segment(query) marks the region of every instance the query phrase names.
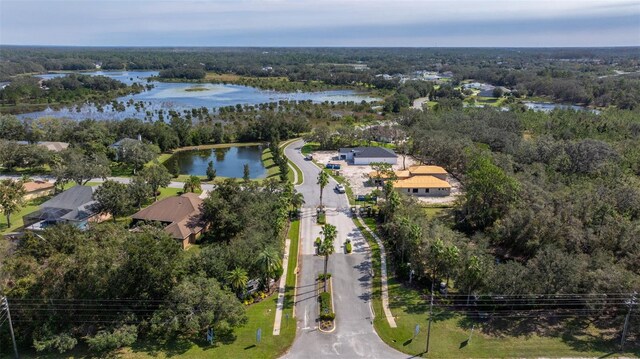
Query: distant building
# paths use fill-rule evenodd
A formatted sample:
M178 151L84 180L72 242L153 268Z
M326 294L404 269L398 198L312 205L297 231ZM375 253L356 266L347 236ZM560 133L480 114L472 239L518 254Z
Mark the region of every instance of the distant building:
M142 142L142 138L140 134L139 136L138 134L137 139L125 138L123 138L108 146L109 148L114 150L115 152L115 158L114 158L117 162L119 159L120 149L124 143L132 141L137 142Z
M37 145L47 149L47 150L55 152L59 152L68 148L70 143L62 142L41 141L34 143ZM16 141L17 144L27 145L30 142L26 141Z
M381 162L391 164L397 164L397 156L394 151L383 147L357 147L353 148L339 148L339 155L340 159L354 164L355 165L366 165L377 162Z
M55 188L54 183L50 182L42 181L31 181L23 184L25 191L24 200L30 200L32 199L50 195L54 193Z
M164 231L168 233L173 238L181 243L183 249L185 249L195 242L204 233L206 226L201 213L202 200L196 193L186 193L180 196L169 197L157 202L133 215L134 224L138 222L160 222L165 226Z
M86 228L90 222L100 222L109 218L109 216L100 214L97 209L97 202L94 200L93 195L95 188L88 186L75 186L59 194L42 204L39 210L23 217L24 227L29 230L43 230L50 226L62 223L67 223L82 229Z

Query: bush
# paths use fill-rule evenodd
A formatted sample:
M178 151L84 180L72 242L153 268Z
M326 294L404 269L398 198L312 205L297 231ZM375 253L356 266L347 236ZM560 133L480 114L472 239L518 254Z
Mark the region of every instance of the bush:
M320 309L320 319L323 320L328 320L333 321L335 318L335 313L332 312L331 303L331 297L330 293L326 292L324 292L319 295Z
M348 241L345 243L345 247L346 253L351 253L352 251L352 245L350 241Z
M325 279L325 275L322 273L318 275L318 280L323 280ZM331 278L331 273L327 273L326 278L327 279Z
M87 343L92 350L97 351L113 350L125 346L131 346L137 339L137 327L133 325L125 325L110 332L108 331L100 331L95 336L86 339Z
M325 224L326 222L326 216L325 212L320 212L319 214L318 212L317 223L320 224Z
M330 313L322 314L320 315L320 319L323 320L331 321L335 320L335 313L331 312Z

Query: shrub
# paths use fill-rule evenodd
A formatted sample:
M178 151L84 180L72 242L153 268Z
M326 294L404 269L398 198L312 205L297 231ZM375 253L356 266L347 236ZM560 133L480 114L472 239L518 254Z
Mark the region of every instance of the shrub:
M315 246L318 247L320 246L322 242L320 238L318 237L317 237L314 242Z
M335 313L331 312L328 313L324 313L320 315L320 319L323 320L331 321L335 320Z
M345 243L345 247L346 253L351 253L352 251L352 245L350 241L348 241Z
M326 216L325 212L320 212L319 214L318 212L317 223L320 224L325 224L326 222Z
M318 280L323 280L325 279L325 275L322 273L318 275ZM327 279L331 278L331 273L327 273L326 278Z
M113 350L125 346L132 345L137 339L137 327L133 325L125 325L112 331L100 331L95 336L86 339L87 343L92 350L99 351Z

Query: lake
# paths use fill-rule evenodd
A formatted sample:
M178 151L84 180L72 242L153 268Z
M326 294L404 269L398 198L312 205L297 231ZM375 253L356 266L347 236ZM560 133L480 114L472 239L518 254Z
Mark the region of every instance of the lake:
M267 171L261 160L263 146L232 146L234 147L219 148L200 150L190 150L175 152L164 164L167 168L172 169L176 161L180 169L181 174L205 176L209 161L213 161L217 176L224 177L242 178L244 174L244 165L248 163L250 171L250 178L254 179L266 177Z
M172 110L180 112L194 108L206 107L210 110L217 108L239 104L244 105L256 105L262 103L277 102L282 100L297 101L305 101L309 100L315 103L329 102L364 101L371 102L379 99L351 90L341 90L314 92L293 92L289 93L264 90L246 86L204 83L171 83L152 81L148 83L147 78L157 75L158 71L94 71L81 74L106 76L123 82L130 85L135 82L142 84L151 84L155 87L141 93L118 98L117 101L126 103L131 100L135 103L141 102L144 106L126 105L123 111L114 111L111 105L98 106L87 104L69 107L57 108L48 107L45 110L17 115L21 118L36 118L46 116L62 118L83 119L90 118L99 120L133 118L158 120L158 111L163 110L167 119L167 111ZM37 76L44 79L65 76L66 74L56 73Z

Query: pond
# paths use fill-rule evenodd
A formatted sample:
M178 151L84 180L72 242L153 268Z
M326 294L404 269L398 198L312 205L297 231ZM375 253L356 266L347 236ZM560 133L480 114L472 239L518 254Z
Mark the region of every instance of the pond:
M527 108L536 111L550 112L555 109L569 109L579 111L590 111L598 115L601 112L599 110L588 108L589 107L579 105L563 104L547 102L529 102L525 101L524 104Z
M234 146L232 147L218 148L202 150L188 150L176 152L163 164L170 170L174 168L176 161L181 174L203 176L205 176L209 161L213 161L217 176L222 177L242 178L244 174L244 165L249 164L250 178L254 179L266 177L267 171L261 160L263 148L262 146Z
M82 119L90 118L98 120L133 118L155 120L159 118L158 111L163 110L165 119L169 110L180 112L194 108L206 107L211 111L215 108L234 105L256 105L262 103L277 102L282 100L295 101L305 101L309 100L315 103L330 102L364 101L371 102L379 99L351 90L339 90L315 92L293 92L289 93L264 90L246 86L203 83L172 83L154 81L148 82L147 78L157 75L158 71L95 71L82 74L106 76L130 84L136 82L144 85L151 84L153 88L138 94L120 97L116 100L125 104L124 109L115 110L110 104L99 107L89 104L58 108L49 107L41 111L32 112L19 115L20 118L36 118L45 116L61 118ZM46 79L63 76L67 74L56 73L52 74L38 75L38 77Z

